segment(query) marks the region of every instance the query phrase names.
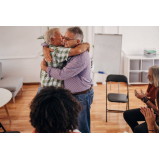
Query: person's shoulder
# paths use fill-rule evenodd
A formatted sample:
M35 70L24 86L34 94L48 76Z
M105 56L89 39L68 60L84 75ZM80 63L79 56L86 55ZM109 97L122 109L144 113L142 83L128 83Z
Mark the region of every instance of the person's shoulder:
M154 89L157 89L157 87L156 87L152 84L149 83L148 85L148 89L152 89L150 88Z
M87 58L85 57L89 57L89 53L87 49L86 51L85 51L82 53L76 56Z
M152 88L150 87L155 87L153 84L149 83L148 86L148 87Z
M49 48L54 49L57 47L55 46L50 44L49 47Z
M73 129L75 130L68 132L71 133L82 133L77 129Z
M81 54L83 59L83 60L88 61L90 61L90 56L88 50L87 50Z
M33 128L35 129L31 132L33 133L37 133L36 128Z
M82 53L83 54L89 54L88 50L87 50Z

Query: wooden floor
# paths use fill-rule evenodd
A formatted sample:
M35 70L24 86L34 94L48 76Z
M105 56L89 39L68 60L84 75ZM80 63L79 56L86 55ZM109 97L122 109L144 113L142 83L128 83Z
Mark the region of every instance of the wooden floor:
M23 89L22 93L21 90L16 97L16 103L14 104L12 100L7 104L8 109L12 123L10 124L4 107L0 107L0 121L4 127L7 131L19 131L22 133L30 133L33 131L33 127L31 125L29 121L29 114L30 112L29 105L31 101L36 94L38 89L38 85L23 85ZM107 114L108 118L108 122L106 122L106 85L101 84L98 84L98 86L94 87L94 98L93 103L91 107L91 132L94 133L123 133L124 131L131 132L133 132L131 130L123 118L123 114L121 113L109 113ZM129 98L130 96L129 105L130 109L137 108L144 105L143 103L134 96L134 89L139 89L141 88L145 92L147 88L147 85L133 85L129 87ZM126 106L126 104L113 103L109 102L108 103L108 108L111 109L116 109L125 110ZM108 92L118 92L118 87L117 83L112 83L112 87L110 91L110 84L107 85L108 87ZM127 92L126 88L126 84L120 83L120 93L125 93ZM1 133L2 129L0 129Z

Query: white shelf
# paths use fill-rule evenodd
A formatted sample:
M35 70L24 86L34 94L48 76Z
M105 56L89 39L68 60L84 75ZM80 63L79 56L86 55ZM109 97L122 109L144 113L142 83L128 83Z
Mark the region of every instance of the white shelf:
M131 83L128 84L148 84L148 83L136 82L133 82Z
M131 84L147 84L150 82L147 79L148 72L148 68L154 65L159 65L159 55L156 56L151 58L146 57L141 55L142 56L125 56L124 59L124 74L128 79L128 83ZM132 68L133 70L130 69Z
M138 60L145 59L159 59L159 55L154 56L156 57L152 57L150 58L142 55L138 56L136 56L130 55L132 56L127 55L129 56L125 56L130 59L135 60L140 59Z
M148 72L148 70L129 70L129 72Z

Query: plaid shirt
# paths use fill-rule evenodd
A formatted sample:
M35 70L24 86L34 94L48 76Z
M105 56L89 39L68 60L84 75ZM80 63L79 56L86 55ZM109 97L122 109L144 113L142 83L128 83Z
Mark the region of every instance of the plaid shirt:
M67 61L69 54L71 48L57 47L53 45L49 45L49 49L50 48L54 50L54 52L50 52L51 58L52 56L52 61L50 62L45 62L48 64L46 65L50 67L62 69L64 67L63 64L64 61ZM46 72L42 70L41 69L40 76L40 80L42 85L47 86L63 87L64 86L64 82L63 80L59 80L52 77L48 77ZM43 57L45 56L43 55L42 55Z
M93 85L91 77L91 62L88 51L85 51L85 52L76 56L71 57L67 62L66 66L61 69L49 67L47 67L47 72L49 77L53 77L62 80L64 80L64 87L72 92L73 94L76 93L84 91L88 89Z

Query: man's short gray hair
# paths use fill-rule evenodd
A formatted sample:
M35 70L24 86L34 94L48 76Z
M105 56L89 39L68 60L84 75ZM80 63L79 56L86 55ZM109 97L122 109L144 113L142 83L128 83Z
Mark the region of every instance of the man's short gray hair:
M80 28L81 27L71 27L67 29L68 31L74 33L75 35L74 39L75 37L75 39L79 39L82 44L83 40L83 37L84 39L83 32Z
M56 38L54 37L56 32L60 30L59 28L51 28L53 29L49 29L45 34L44 38L46 43L49 45L51 44L51 42L50 38Z
M153 66L152 66L147 70L150 70L152 74L153 78L153 83L155 87L159 87L159 66L157 65Z

